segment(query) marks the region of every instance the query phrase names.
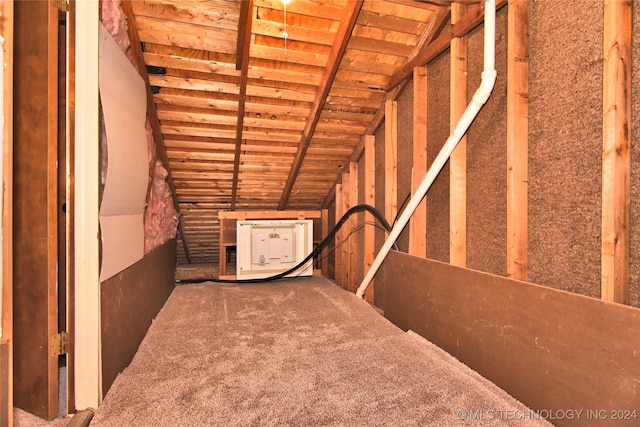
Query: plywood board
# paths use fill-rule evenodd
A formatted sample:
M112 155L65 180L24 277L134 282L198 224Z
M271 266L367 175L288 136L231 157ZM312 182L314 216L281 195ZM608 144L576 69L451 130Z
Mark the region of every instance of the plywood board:
M468 365L534 410L558 411L571 409L584 411L581 419L591 425L637 425L637 417L626 422L613 421L612 416L639 409L640 391L637 386L640 375L640 354L637 347L640 340L640 310L626 306L559 290L406 255L398 252L391 252L381 268L385 287L385 316L402 328L415 331ZM573 419L553 419L555 425L577 425ZM598 424L596 416L608 416ZM595 413L587 414L587 410L602 411Z
M175 283L175 268L176 242L174 238L147 254L142 260L126 270L119 273L101 284L101 301L102 375L102 393L106 394L118 374L128 366L155 317L172 291Z
M111 277L141 259L144 253L144 237L143 216L148 180L148 166L145 128L146 114L146 89L144 81L110 35L105 27L100 25L99 84L107 137L108 153L108 165L102 203L100 209L100 220L102 239L102 266L100 276L101 281Z

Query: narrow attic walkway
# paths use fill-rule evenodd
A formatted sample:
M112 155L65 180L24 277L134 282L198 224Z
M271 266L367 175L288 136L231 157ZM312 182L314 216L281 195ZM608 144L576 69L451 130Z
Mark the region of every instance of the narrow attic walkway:
M526 408L497 387L418 335L398 329L371 307L323 277L313 277L254 285L234 285L207 283L177 286L154 322L130 366L118 376L92 421L91 426L296 425L351 426L368 425L428 425L433 426L506 425L529 426L548 425L545 421L496 419L491 422L465 419L459 411L500 410L531 414Z

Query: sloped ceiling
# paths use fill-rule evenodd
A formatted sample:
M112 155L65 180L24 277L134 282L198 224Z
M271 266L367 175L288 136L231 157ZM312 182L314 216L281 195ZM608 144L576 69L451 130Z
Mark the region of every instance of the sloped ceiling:
M140 54L146 66L157 117L156 133L162 135L181 219L180 262L213 262L218 256L218 210L318 209L328 204L339 176L361 153L363 135L374 133L382 119L385 99L396 96L400 86L415 66L424 65L424 51L449 25L450 1L376 0L292 0L287 6L280 0L138 0L123 3L130 25L139 38Z

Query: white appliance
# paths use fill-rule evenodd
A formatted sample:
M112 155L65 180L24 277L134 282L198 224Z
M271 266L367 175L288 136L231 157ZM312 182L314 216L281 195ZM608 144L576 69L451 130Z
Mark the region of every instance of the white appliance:
M248 279L263 278L287 271L303 261L313 251L313 220L239 220L237 224L237 259L236 276L238 280ZM309 260L304 264L286 277L309 276L313 275L313 260Z

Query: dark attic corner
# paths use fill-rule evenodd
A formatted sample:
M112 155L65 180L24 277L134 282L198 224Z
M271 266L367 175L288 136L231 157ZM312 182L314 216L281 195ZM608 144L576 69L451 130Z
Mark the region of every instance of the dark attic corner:
M257 425L378 426L386 425L635 426L640 408L640 245L637 129L632 118L638 112L640 7L633 1L587 0L543 1L521 0L163 0L41 1L0 2L0 54L2 150L0 340L0 427Z

